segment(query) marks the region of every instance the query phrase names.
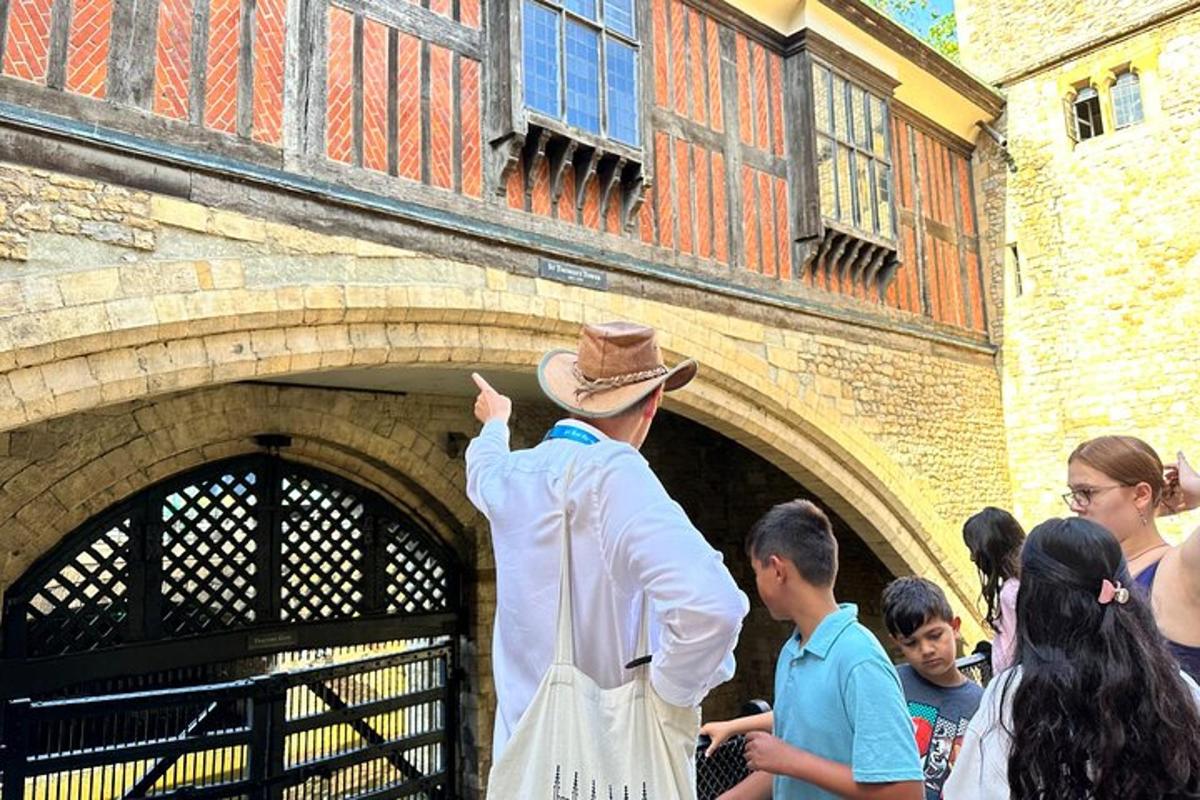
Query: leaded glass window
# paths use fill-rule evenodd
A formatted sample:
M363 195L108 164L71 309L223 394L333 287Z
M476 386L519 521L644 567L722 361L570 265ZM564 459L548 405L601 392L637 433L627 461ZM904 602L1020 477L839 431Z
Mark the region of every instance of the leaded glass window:
M523 66L524 104L526 109L597 137L609 138L634 147L640 146L638 65L639 57L634 0L523 0Z
M893 204L892 197L889 111L886 101L852 82L820 63L814 63L813 74L818 167L817 173L821 196L822 215L828 219L888 239L894 238Z
M1143 111L1139 77L1135 72L1127 71L1118 75L1112 87L1111 92L1114 125L1117 130L1142 122L1144 117Z

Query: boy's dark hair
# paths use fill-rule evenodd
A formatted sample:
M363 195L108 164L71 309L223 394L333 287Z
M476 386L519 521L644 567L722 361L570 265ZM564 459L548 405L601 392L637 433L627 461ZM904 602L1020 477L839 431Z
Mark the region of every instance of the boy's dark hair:
M942 589L930 580L921 577L909 576L895 579L886 586L882 594L883 615L886 627L891 635L898 638L909 637L923 625L936 619L951 623L955 616Z
M837 545L829 519L823 511L808 500L795 500L776 505L757 521L748 533L745 544L747 553L760 563L774 555L792 562L803 580L814 586L825 587L832 585L837 573Z

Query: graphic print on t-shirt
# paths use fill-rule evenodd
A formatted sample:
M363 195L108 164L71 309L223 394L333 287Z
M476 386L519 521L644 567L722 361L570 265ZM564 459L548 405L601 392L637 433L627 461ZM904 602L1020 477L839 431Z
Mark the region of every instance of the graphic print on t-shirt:
M941 791L956 758L970 719L951 720L940 716L936 707L914 701L908 701L908 708L913 720L918 751L922 759L927 800L934 800L941 797Z

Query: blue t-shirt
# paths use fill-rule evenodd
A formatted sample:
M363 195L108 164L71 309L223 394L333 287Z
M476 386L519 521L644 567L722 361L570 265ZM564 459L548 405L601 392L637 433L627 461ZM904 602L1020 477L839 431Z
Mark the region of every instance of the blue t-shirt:
M775 682L774 734L789 744L829 760L850 766L855 780L861 783L880 783L923 780L923 774L916 747L913 728L897 673L879 642L870 631L857 622L857 606L844 603L820 623L806 644L795 634L783 645L778 659ZM836 796L795 778L775 776L772 800L837 800Z

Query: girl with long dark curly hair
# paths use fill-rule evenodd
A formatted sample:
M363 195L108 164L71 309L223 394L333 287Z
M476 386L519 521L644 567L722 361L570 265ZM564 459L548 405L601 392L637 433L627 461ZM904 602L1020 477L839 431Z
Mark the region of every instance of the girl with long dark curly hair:
M1022 550L1021 583L1017 604L1018 665L991 682L969 727L943 796L949 800L1191 800L1200 797L1200 688L1181 671L1169 652L1145 601L1128 587L1133 583L1119 544L1107 530L1085 518L1051 519L1033 529Z
M986 507L967 520L963 527L963 538L979 574L983 598L987 609L986 620L996 634L991 649L992 674L998 674L1012 665L1015 656L1016 632L1015 605L1019 587L1020 550L1025 538L1025 533L1018 521L1008 512L994 507Z

